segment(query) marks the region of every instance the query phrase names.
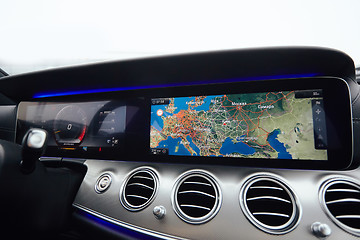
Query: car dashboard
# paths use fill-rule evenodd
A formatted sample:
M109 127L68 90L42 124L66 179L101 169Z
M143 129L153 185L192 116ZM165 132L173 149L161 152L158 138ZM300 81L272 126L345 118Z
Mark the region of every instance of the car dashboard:
M76 174L76 182L65 186L72 189L72 194L58 198L59 206L66 206L66 215L59 224L53 214L26 216L29 221L40 218L56 229L63 233L65 225L78 233L78 239L89 239L105 236L117 239L356 239L360 236L359 133L359 86L355 79L354 63L347 54L331 49L299 48L269 48L211 52L110 62L51 70L1 78L0 138L20 146L27 132L32 129L42 129L48 133L47 146L38 163L47 169L71 169L68 175ZM48 210L52 202L34 201L37 209ZM48 181L43 175L35 181Z

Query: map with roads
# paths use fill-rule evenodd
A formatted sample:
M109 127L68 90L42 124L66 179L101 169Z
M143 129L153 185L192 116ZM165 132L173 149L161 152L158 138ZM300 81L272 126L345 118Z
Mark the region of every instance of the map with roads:
M153 99L151 107L150 146L154 154L164 152L170 155L193 156L238 157L245 158L258 158L327 160L327 149L316 149L314 145L314 135L312 102L313 98L297 98L294 91L277 92L253 93L184 97Z

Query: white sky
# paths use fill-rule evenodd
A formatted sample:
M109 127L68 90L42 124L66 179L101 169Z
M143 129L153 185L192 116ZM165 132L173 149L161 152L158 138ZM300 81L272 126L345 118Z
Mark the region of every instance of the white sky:
M353 58L356 64L360 66L360 0L326 0L322 1L312 0L287 1L283 0L251 1L215 1L205 0L159 1L149 0L143 1L131 0L123 1L63 0L59 1L49 0L2 0L0 6L0 67L10 73L18 73L57 66L108 60L130 58L153 55L226 49L271 46L318 46L335 48L345 52Z

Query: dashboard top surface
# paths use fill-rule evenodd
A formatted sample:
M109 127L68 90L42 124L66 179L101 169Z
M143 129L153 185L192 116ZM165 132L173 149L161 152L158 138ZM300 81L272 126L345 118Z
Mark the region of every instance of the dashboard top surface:
M250 49L210 52L129 60L109 62L49 70L1 78L0 86L6 96L15 101L29 100L35 97L58 96L70 94L72 99L79 94L145 89L153 88L218 83L265 80L287 78L325 76L339 77L349 81L353 101L358 93L353 90L358 85L354 85L355 81L354 63L350 57L339 51L331 49L315 47L282 47L276 48ZM18 88L19 84L23 87Z

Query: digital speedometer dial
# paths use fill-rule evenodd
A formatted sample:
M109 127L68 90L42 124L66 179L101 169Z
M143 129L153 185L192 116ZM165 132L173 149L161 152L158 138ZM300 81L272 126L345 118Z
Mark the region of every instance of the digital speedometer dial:
M85 113L79 106L73 105L68 105L60 110L56 116L54 122L54 127L53 129L56 141L59 146L75 146L80 144L84 138L87 130L87 117Z

